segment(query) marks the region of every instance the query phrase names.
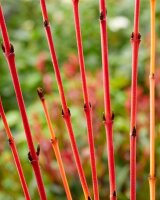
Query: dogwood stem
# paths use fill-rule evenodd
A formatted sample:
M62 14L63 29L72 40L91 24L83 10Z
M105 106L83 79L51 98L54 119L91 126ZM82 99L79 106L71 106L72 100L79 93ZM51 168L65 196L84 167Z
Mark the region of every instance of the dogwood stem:
M46 200L46 196L44 187L41 175L38 161L38 157L34 148L32 137L28 120L27 116L24 102L20 85L17 72L16 70L15 57L13 45L10 44L10 42L6 26L2 10L1 5L0 6L0 25L2 34L3 42L2 48L8 64L12 78L13 83L19 108L21 115L25 132L28 145L29 149L29 158L33 168L35 174L39 192L41 200Z
M79 3L79 0L72 0L73 4L74 18L75 23L75 27L77 42L78 51L80 67L82 83L83 94L84 98L84 109L86 117L87 123L88 135L88 139L90 150L90 158L92 173L93 191L94 195L94 199L99 200L98 182L97 178L96 163L94 145L93 131L92 124L92 116L91 111L92 113L91 102L90 103L89 100L87 84L85 68L84 57L83 52L83 48L81 34L80 24L79 15L79 11L78 7Z
M109 70L108 51L108 38L106 22L107 18L106 13L106 9L105 0L99 0L100 8L100 19L101 39L102 59L103 71L103 75L104 95L104 99L105 111L104 118L103 116L106 131L107 141L108 162L109 175L110 191L110 200L115 200L117 199L116 194L116 189L115 170L114 152L113 141L113 125L114 115L111 111L110 91L109 74Z
M70 138L71 145L75 160L78 172L83 190L85 197L86 200L90 199L90 196L88 187L83 169L80 158L74 134L71 122L71 114L69 108L68 108L64 92L64 90L61 77L58 63L57 59L51 31L47 12L45 0L40 0L41 7L44 24L47 39L50 51L51 57L56 78L62 105L62 115L65 121L66 125Z
M55 135L51 121L49 113L47 108L46 101L44 96L44 92L42 88L38 88L37 91L41 101L44 111L47 123L50 131L51 137L52 146L55 153L56 158L58 163L61 176L64 187L66 194L68 200L72 200L71 194L68 183L65 172L62 159L61 156L59 147L58 140Z
M156 4L156 0L150 0L151 19L151 42L150 61L150 174L149 178L150 194L150 200L155 200L156 196L155 194L156 186L155 166L155 34L155 14Z
M134 31L131 35L132 53L132 77L131 96L131 113L130 132L130 199L132 200L136 200L136 143L137 133L136 128L137 108L137 86L138 66L138 57L139 47L141 39L141 36L139 32L139 22L140 4L140 0L135 0L134 22Z
M30 200L31 199L30 196L26 182L25 177L23 173L23 171L20 161L18 154L18 152L15 144L14 139L13 137L7 121L3 107L1 99L0 100L0 115L2 119L6 132L8 139L9 143L14 159L15 164L17 169L21 184L24 194L26 200Z

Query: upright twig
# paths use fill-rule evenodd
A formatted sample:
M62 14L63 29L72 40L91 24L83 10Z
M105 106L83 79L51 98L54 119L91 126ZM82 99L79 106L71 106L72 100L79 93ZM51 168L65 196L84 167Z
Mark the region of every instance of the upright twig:
M13 137L7 121L3 107L2 102L0 97L0 115L2 119L6 132L8 139L9 144L14 158L15 164L17 169L21 184L24 194L26 200L30 200L31 199L30 196L26 182L25 177L23 173L23 171L20 161L18 154L18 152L15 144L14 139Z
M151 41L150 60L150 174L149 178L150 194L150 200L155 200L156 181L155 170L155 34L155 14L156 4L156 0L150 0L151 18Z
M140 4L140 0L135 0L134 22L134 33L133 31L131 35L132 53L132 77L131 96L131 112L130 131L130 199L132 200L136 200L136 141L137 135L136 128L137 108L137 86L138 66L138 57L139 47L141 39L141 36L139 32L139 22Z
M49 22L46 6L45 0L40 0L42 13L44 24L45 29L51 56L52 61L55 74L57 81L57 83L61 99L62 107L62 115L65 121L70 138L72 148L75 160L77 167L78 172L82 186L84 192L85 198L86 200L90 199L89 189L88 188L85 176L81 162L77 146L71 122L71 114L69 108L68 108L66 100L62 83L62 81L59 68L55 50L53 41L50 27Z
M44 187L41 175L38 161L38 157L34 148L34 143L33 145L32 137L28 120L27 116L24 102L20 85L17 72L16 69L15 58L14 49L12 44L10 44L10 42L6 26L2 10L1 5L0 3L0 25L2 34L3 42L2 48L8 64L12 78L13 83L20 111L22 119L28 145L30 151L28 156L33 168L35 174L39 192L41 200L46 200L46 196Z
M37 91L41 101L44 111L47 123L50 131L51 137L51 141L54 152L58 163L60 172L64 187L66 194L68 200L72 200L72 198L68 183L65 172L62 159L61 156L59 147L58 140L54 132L50 117L46 103L46 102L43 89L42 88L38 88Z
M102 55L103 75L104 95L105 114L104 114L103 118L105 126L107 138L107 142L108 160L109 177L110 189L110 198L111 200L115 200L117 199L116 194L116 188L115 169L114 153L113 140L113 127L114 115L111 110L110 91L109 74L109 70L108 51L108 38L106 22L107 19L106 10L105 0L99 0L100 8L100 18L101 38L101 43Z
M82 81L82 85L84 100L84 109L86 117L87 123L88 135L88 139L90 150L90 158L92 173L92 179L93 187L94 199L99 200L98 182L97 178L96 163L94 145L93 131L92 124L92 113L91 115L92 110L91 103L89 100L87 84L85 68L85 64L84 60L83 49L81 34L80 22L79 15L79 0L72 0L73 4L74 19L75 23L75 27L77 42L78 53L80 66L81 76Z

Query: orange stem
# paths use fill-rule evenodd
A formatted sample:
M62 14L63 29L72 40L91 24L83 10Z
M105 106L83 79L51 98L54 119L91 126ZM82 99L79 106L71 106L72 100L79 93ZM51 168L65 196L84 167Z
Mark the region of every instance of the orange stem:
M68 183L65 172L62 159L60 152L58 141L55 135L52 125L51 121L47 107L46 102L44 95L43 90L42 88L38 88L37 91L41 101L44 111L47 123L50 131L51 137L52 146L54 150L56 158L58 163L61 176L62 180L65 190L67 197L68 200L72 200L72 198Z

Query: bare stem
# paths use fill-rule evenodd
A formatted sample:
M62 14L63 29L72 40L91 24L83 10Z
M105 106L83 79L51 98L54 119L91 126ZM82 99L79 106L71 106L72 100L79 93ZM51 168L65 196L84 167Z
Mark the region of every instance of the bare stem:
M81 162L74 134L71 122L71 114L69 109L68 108L64 92L62 81L61 77L58 63L55 50L53 41L50 27L49 22L46 6L45 0L40 0L42 13L44 24L45 29L51 56L51 57L56 78L60 96L61 97L62 109L62 115L65 121L66 125L70 138L71 145L75 160L78 172L83 190L85 197L86 200L90 199L90 195L84 172Z
M42 88L38 88L37 91L41 101L44 111L47 123L50 131L51 137L52 146L58 163L61 176L64 187L66 194L68 200L72 200L72 198L68 183L65 172L64 168L63 163L60 152L58 141L55 135L51 121L49 113L47 108L46 101L44 95L43 89Z
M139 32L139 22L140 4L140 0L136 0L135 3L134 23L134 31L131 36L132 52L132 77L131 96L131 113L130 132L130 199L132 200L136 200L136 143L137 133L136 128L137 108L137 86L138 66L138 57L139 47L141 39L141 36Z
M155 14L156 4L156 0L150 0L151 16L151 41L150 60L150 174L149 178L150 194L150 200L155 200L156 181L155 172L155 34Z
M104 95L104 103L105 107L104 122L106 131L107 141L108 164L109 173L110 191L110 200L115 200L117 199L116 194L116 188L115 169L114 153L113 140L113 125L114 115L111 111L110 92L109 74L109 70L108 51L108 38L106 22L107 18L106 13L106 9L105 0L99 0L100 10L100 19L101 39L102 59L103 71L103 75Z
M73 7L74 15L75 27L77 42L78 51L80 67L82 83L83 94L84 98L84 110L86 115L88 134L88 139L90 150L90 158L92 173L92 179L93 187L94 199L99 200L99 195L98 184L96 167L96 163L94 145L93 131L92 124L92 111L91 104L89 101L88 91L87 84L86 76L84 59L83 50L82 40L81 36L81 32L79 16L79 8L78 10L79 1L75 1L73 0Z
M6 133L8 137L9 144L14 158L15 164L17 169L21 184L24 194L26 200L30 200L31 199L30 196L26 182L25 177L23 173L23 171L20 161L18 154L18 152L15 144L14 139L13 137L7 121L3 107L1 99L0 100L0 114L6 131Z
M6 26L2 10L1 5L0 3L0 23L3 41L4 45L2 45L2 48L4 52L4 54L8 63L8 64L12 78L13 83L19 108L21 115L25 132L28 145L30 152L29 151L30 159L31 163L35 174L39 192L41 200L46 200L46 196L44 187L41 175L38 161L38 157L34 148L31 132L27 116L25 106L21 89L16 68L15 60L14 49L10 42Z

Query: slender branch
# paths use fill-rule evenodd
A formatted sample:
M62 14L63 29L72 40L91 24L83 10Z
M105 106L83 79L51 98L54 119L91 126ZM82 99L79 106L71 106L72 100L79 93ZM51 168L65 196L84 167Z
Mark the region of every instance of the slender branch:
M150 174L149 178L150 194L150 200L155 200L156 196L155 194L156 186L155 166L155 34L155 14L156 4L156 0L150 0L151 16L151 43L150 62Z
M141 36L139 32L139 22L140 4L140 0L136 0L135 2L134 25L134 31L131 36L132 52L132 77L131 96L131 113L130 132L130 199L132 200L136 200L136 137L137 133L136 132L136 127L137 107L137 86L138 66L138 55Z
M65 121L70 138L71 145L75 160L78 172L83 190L85 197L86 200L90 199L90 196L88 187L83 169L80 158L76 142L72 126L71 121L71 114L69 109L68 108L67 103L65 97L63 86L58 63L55 50L53 41L50 27L49 22L46 6L45 0L40 0L42 13L44 24L45 29L51 56L52 61L54 70L57 81L57 83L61 99L62 107L62 115Z
M26 200L30 200L31 199L30 196L26 182L25 177L23 173L23 171L20 161L18 154L18 152L15 144L14 139L13 137L7 121L3 107L1 99L0 100L0 114L5 128L9 143L14 159L15 163L17 169L21 184L24 194Z
M103 116L106 132L107 138L107 142L108 162L109 175L110 189L110 198L111 200L115 200L117 199L116 194L116 188L115 169L114 153L113 140L113 125L114 115L111 111L110 92L109 74L109 70L108 51L108 38L106 22L107 18L106 13L106 9L105 0L99 0L100 8L100 20L101 38L102 58L103 71L103 75L104 95L104 99L105 111L104 118Z
M81 73L82 85L84 100L84 110L86 115L88 134L88 139L90 150L90 159L92 171L92 179L93 187L94 199L99 200L99 195L98 184L96 167L96 163L94 145L93 131L92 122L92 111L91 104L89 101L87 83L86 76L84 59L83 50L82 40L81 36L81 32L79 16L79 11L78 7L79 3L79 0L72 0L73 4L74 18L75 23L75 27L77 42L78 53L79 57L80 69Z
M41 101L44 111L47 123L50 131L51 137L52 146L55 153L56 158L58 163L60 172L62 179L65 190L67 197L68 200L72 200L72 198L68 183L65 172L64 168L63 163L60 152L58 141L55 135L52 125L51 121L47 107L45 98L44 96L44 92L42 88L38 88L37 91Z
M20 85L16 68L15 60L14 49L10 42L6 26L2 10L1 5L0 3L0 23L3 41L2 49L3 49L5 57L6 57L12 78L13 83L16 95L16 96L22 119L28 145L30 151L29 154L31 159L30 160L35 174L39 192L41 200L46 200L46 196L42 179L41 175L38 161L38 157L34 148L33 142L32 138L29 124L27 116L24 102Z

